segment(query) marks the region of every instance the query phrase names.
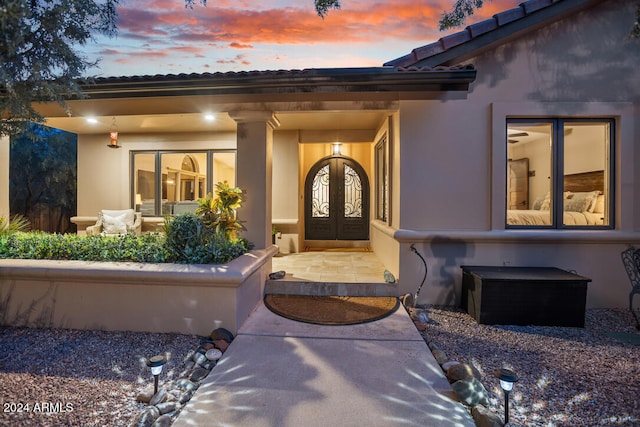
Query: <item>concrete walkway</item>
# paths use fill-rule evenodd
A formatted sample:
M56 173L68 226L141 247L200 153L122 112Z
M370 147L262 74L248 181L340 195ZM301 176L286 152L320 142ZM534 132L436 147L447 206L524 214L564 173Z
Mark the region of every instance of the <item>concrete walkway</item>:
M287 320L269 311L263 304L259 304L240 330L224 356L205 380L174 423L175 427L200 426L272 427L415 426L475 426L462 404L458 402L440 368L403 307L387 318L370 323L347 326L319 326Z

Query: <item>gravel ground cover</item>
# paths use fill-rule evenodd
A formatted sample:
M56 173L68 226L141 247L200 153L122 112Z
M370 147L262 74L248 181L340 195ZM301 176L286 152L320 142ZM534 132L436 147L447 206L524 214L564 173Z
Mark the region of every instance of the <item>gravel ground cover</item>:
M146 404L136 403L136 397L141 391L153 387L153 377L144 359L159 354L166 354L171 357L160 377L160 382L172 380L179 375L184 361L200 342L200 337L186 335L125 332L88 331L55 329L0 328L0 426L129 426Z
M506 366L518 374L519 379L510 395L510 424L525 426L640 426L640 340L629 310L588 309L585 318L585 328L480 325L469 315L457 309L438 307L428 307L429 319L422 334L427 342L432 341L444 350L449 360L472 364L482 372L482 382L490 396L490 410L504 417L504 395L493 371ZM622 333L637 340L635 345L609 337L609 333Z
M490 410L503 416L503 395L493 371L504 366L512 369L520 376L511 395L510 415L512 424L523 426L640 426L640 346L622 342L608 336L609 332L636 333L630 313L624 310L587 309L586 328L524 327L479 325L468 314L452 308L428 307L429 319L422 333L426 341L432 341L445 351L449 359L474 364L483 374L482 381L490 395ZM199 344L200 337L190 335L16 328L0 328L0 426L127 426L146 405L136 402L136 395L152 386L152 376L143 359L168 352L172 357L162 374L161 381L175 380L182 370L183 362Z

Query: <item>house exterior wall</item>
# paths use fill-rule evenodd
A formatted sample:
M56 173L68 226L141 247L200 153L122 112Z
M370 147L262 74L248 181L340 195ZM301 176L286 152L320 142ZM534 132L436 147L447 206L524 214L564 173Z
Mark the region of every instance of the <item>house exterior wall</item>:
M10 213L9 196L9 164L10 146L8 137L0 137L0 217L8 217Z
M130 152L136 150L181 150L204 149L236 149L236 138L235 133L230 133L161 134L121 134L119 138L120 149L111 149L106 146L108 142L108 135L98 134L78 135L78 180L77 185L78 197L77 216L96 216L101 209L126 209L131 207L130 182Z
M624 42L632 23L636 8L631 1L615 0L577 14L465 61L475 65L479 73L465 100L446 97L437 100L401 101L399 116L400 148L400 217L394 236L400 243L400 286L403 291L414 292L422 279L423 269L419 259L408 249L412 243L427 259L430 268L427 282L420 295L420 303L458 304L461 284L460 265L552 266L575 271L593 280L588 289L587 305L593 307L628 307L629 282L620 260L620 252L630 244L640 244L640 157L637 150L640 137L640 82L637 78L640 56L637 42ZM506 117L607 117L616 120L615 175L615 230L505 230Z

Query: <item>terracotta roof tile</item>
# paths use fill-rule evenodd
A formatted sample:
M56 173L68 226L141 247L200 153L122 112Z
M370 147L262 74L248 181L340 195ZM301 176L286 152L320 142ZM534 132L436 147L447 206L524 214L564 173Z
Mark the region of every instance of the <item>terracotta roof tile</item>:
M497 21L493 18L470 25L467 28L467 30L471 36L473 38L493 30L498 27Z
M424 60L441 54L451 49L471 41L490 32L498 30L507 25L524 18L546 8L562 2L571 0L528 0L513 8L496 14L491 18L471 25L463 30L443 37L432 43L413 49L412 53L387 62L383 65L390 66L406 67Z
M493 16L499 26L503 26L509 23L517 20L522 18L526 15L524 7L523 8L521 3L521 5L513 9L501 12Z
M442 38L440 40L444 49L446 50L466 42L472 38L467 30L449 35Z

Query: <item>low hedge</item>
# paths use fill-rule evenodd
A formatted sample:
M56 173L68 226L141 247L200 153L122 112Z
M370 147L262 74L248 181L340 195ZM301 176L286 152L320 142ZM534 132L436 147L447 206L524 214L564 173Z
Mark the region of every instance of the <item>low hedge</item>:
M37 232L17 232L0 235L0 258L68 260L123 262L213 264L227 263L250 250L250 244L245 239L229 238L219 233L212 233L208 227L201 227L200 219L191 214L186 214L187 218L174 219L167 230L168 234L152 233L138 235L132 234L113 236L64 234Z

